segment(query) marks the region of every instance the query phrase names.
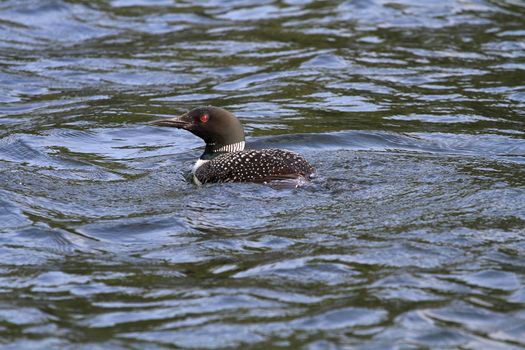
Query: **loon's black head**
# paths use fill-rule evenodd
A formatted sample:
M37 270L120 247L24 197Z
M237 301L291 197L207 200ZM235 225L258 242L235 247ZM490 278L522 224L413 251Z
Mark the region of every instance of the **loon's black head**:
M244 131L241 123L233 114L221 108L209 106L196 108L180 116L170 119L164 119L153 121L152 124L159 126L163 126L174 127L187 130L198 136L204 140L206 144L206 152L227 151L232 151L244 149ZM228 147L231 145L238 145L234 146Z

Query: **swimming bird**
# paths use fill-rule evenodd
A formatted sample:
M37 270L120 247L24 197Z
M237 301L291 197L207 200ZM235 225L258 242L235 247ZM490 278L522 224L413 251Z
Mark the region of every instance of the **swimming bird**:
M314 167L301 155L287 150L277 149L246 150L244 129L241 123L233 114L222 108L209 106L196 108L178 117L151 121L153 125L179 128L189 131L202 139L206 144L204 152L196 162L192 169L193 179L196 184L227 182L244 182L267 183L277 180L297 180L302 181L308 179L315 171Z

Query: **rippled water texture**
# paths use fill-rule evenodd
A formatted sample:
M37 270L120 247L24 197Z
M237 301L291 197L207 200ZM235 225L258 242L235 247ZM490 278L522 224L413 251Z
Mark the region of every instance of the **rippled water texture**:
M525 349L525 4L518 0L192 1L153 1L5 0L0 5L0 349L163 349L167 348L230 349ZM249 184L210 185L199 188L186 180L189 169L202 150L202 141L185 131L148 126L149 120L175 115L196 106L210 104L230 109L242 119L252 147L280 147L303 153L319 170L313 184L300 189L281 189Z

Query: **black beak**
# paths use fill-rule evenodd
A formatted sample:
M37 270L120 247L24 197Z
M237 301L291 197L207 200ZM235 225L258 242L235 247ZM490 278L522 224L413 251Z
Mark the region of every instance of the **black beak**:
M187 119L187 113L182 115L174 118L166 119L155 120L151 122L150 123L150 124L158 126L173 127L183 129L187 129L192 123L190 122L192 121Z

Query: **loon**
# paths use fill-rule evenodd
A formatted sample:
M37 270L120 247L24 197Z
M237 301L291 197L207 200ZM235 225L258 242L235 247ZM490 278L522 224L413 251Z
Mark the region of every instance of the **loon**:
M277 149L245 150L245 137L242 125L234 115L226 110L218 107L209 106L196 108L180 116L170 119L164 119L152 121L153 125L179 128L189 131L204 140L206 144L204 152L193 166L192 172L194 182L198 185L205 183L234 182L244 182L267 183L277 180L296 180L300 181L307 180L314 173L315 169L303 156L287 150Z

